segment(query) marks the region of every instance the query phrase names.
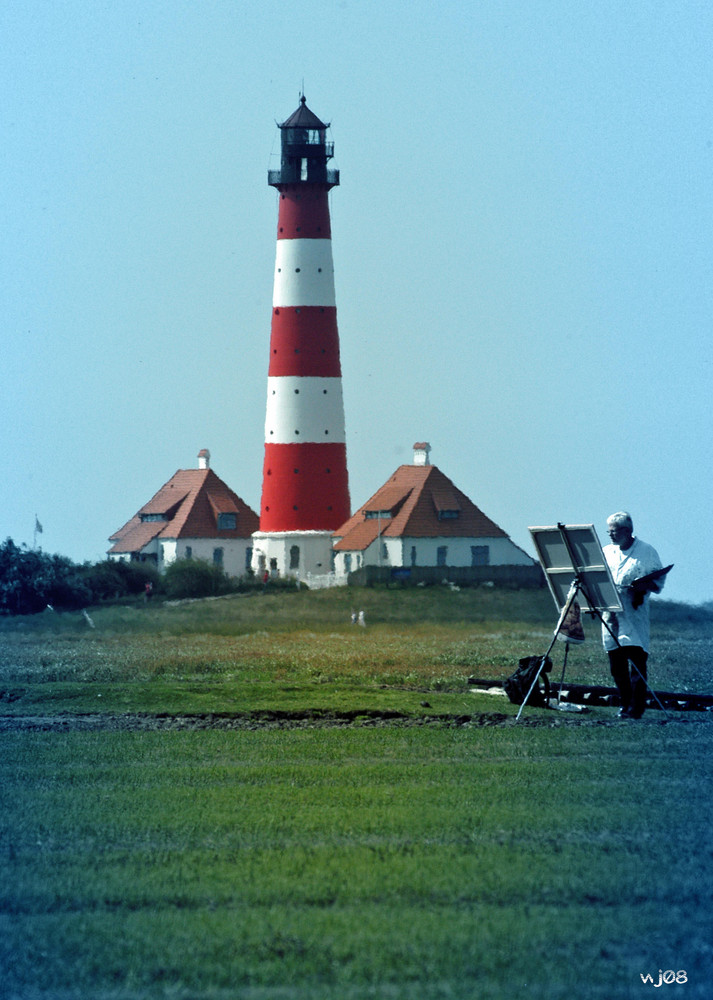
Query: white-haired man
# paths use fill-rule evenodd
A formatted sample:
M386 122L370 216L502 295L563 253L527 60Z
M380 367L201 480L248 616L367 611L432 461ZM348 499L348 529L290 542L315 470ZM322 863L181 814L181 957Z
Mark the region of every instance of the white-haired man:
M604 647L608 654L611 673L621 696L620 717L639 719L645 710L647 672L650 632L649 593L661 591L665 577L647 581L641 579L664 568L654 547L634 537L631 514L622 511L611 515L606 521L611 544L604 546L603 551L617 588L623 611L606 615L602 634Z

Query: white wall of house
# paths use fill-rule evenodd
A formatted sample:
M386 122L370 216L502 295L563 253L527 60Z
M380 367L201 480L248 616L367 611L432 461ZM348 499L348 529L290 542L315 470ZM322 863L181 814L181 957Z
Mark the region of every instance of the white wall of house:
M472 547L478 547L477 560L487 559L475 564L498 565L532 565L534 560L508 538L456 538L452 537L418 538L382 538L375 541L362 552L336 552L335 557L335 571L339 574L354 571L362 565L406 567L413 565L425 567L442 565L457 567L469 567L474 565ZM415 549L415 563L412 557L412 549Z
M252 557L252 567L255 573L262 577L266 569L282 577L293 577L304 581L308 575L320 575L329 574L333 568L332 534L328 532L313 531L309 532L279 532L269 533L255 532L252 537L253 552Z
M229 577L244 577L251 565L252 551L252 539L190 538L188 539L160 539L158 543L159 547L158 569L161 571L178 559L192 558L220 565Z
M200 539L154 539L143 548L139 557L140 561L152 562L162 572L177 559L193 558L222 566L226 574L232 577L243 577L250 570L252 558L252 539L198 538ZM109 554L109 559L128 562L135 558L134 553Z
M476 549L475 565L532 565L533 560L508 538L499 537L491 538L468 538L442 537L440 538L406 538L399 540L402 544L399 565L408 566L412 565L433 566L442 564L443 555L439 551L445 550L445 565L467 567L474 565L474 556L473 549ZM412 563L412 549L415 549L415 563Z

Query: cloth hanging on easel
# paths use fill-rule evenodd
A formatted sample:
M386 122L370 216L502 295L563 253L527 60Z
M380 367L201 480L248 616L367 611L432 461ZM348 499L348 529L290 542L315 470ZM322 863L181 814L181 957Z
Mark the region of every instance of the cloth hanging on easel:
M572 644L580 644L585 641L585 635L581 619L581 608L578 602L574 601L569 608L557 633L557 640Z

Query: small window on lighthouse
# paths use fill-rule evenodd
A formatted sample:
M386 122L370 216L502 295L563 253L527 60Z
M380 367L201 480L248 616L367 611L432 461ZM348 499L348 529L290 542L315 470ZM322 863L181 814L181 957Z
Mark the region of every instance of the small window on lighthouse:
M300 179L303 181L307 181L308 177L308 162L307 158L301 158L301 175Z

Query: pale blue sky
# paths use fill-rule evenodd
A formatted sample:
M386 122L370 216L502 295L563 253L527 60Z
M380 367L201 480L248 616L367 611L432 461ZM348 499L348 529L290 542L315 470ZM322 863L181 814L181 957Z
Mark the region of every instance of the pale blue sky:
M359 506L410 455L413 441L429 440L433 462L530 553L529 525L594 522L603 541L607 513L629 508L638 534L674 564L665 595L695 602L713 599L711 529L712 233L712 6L690 0L646 2L386 2L288 3L4 0L0 7L2 346L0 534L31 545L35 513L43 524L42 547L80 561L102 559L110 536L179 468L196 467L199 448L211 449L213 469L255 509L259 507L277 200L265 177L279 141L276 125L296 109L303 81L309 107L331 125L342 183L330 196L352 506Z

